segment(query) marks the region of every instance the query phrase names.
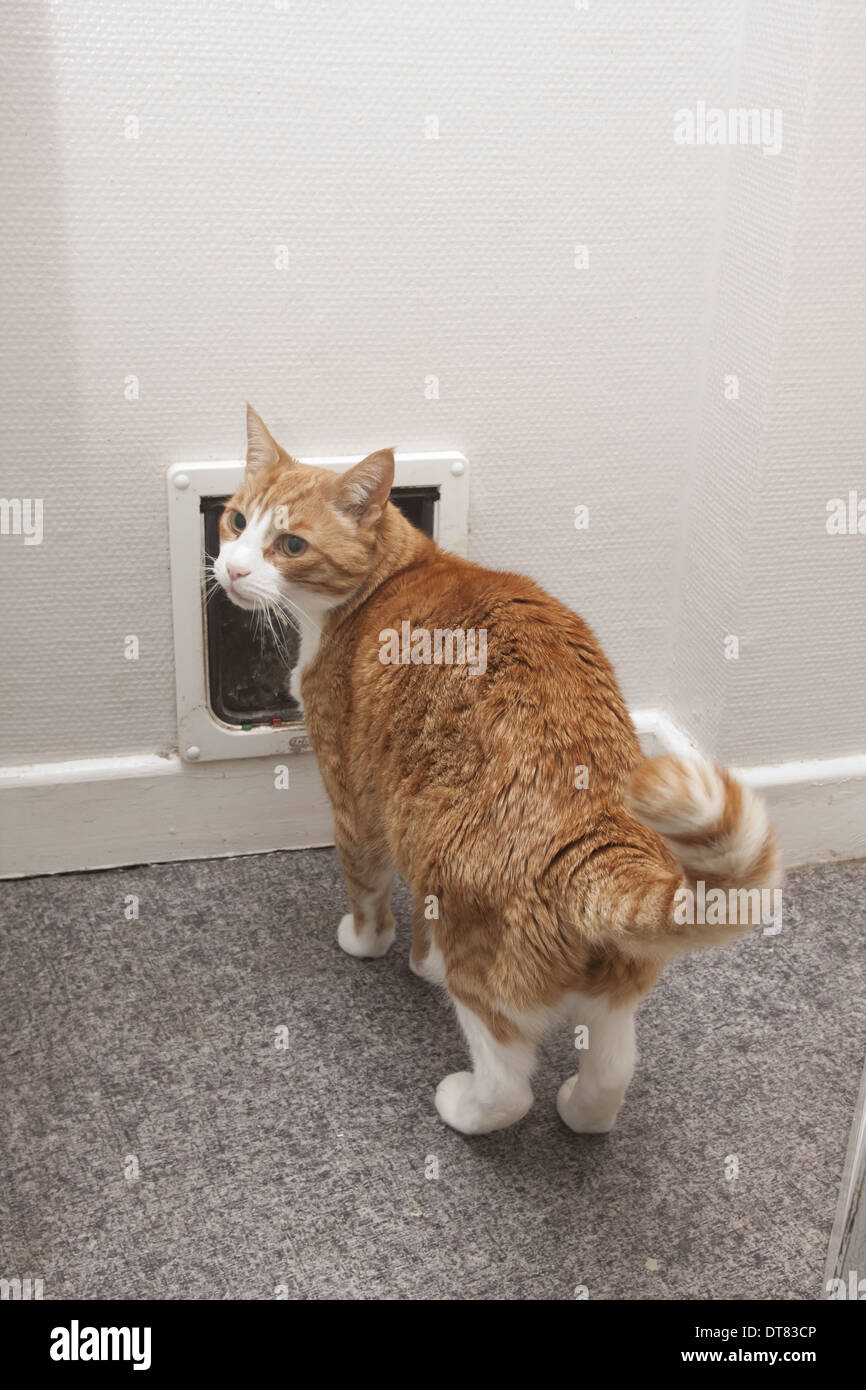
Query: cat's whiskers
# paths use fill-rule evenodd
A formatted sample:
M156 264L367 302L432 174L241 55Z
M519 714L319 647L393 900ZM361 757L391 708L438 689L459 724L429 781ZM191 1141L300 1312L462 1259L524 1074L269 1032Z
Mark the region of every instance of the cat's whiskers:
M288 605L288 609L281 614L286 619L287 617L296 631L301 631L301 624L306 624L314 629L318 635L320 646L330 645L334 639L330 636L326 637L320 623L296 603L285 595L281 595L279 599L275 601L277 608L282 603Z
M248 595L255 605L254 629L259 637L260 642L263 646L266 626L277 653L286 665L291 665L291 655L285 634L275 623L274 619L278 618L298 632L298 627L295 621L286 621L288 616L281 606L280 597L260 585L247 585Z
M289 620L298 631L303 623L314 627L321 633L319 626L311 616L293 600L284 595L279 595L275 600L275 607L284 619Z
M274 620L277 611L269 606L263 609L264 615L273 644L285 665L291 665L291 657L285 634L282 629L277 626Z
M268 607L272 611L299 634L305 625L314 628L322 639L322 629L319 623L304 609L294 600L282 593L268 593L265 601Z
M202 563L201 572L201 583L205 596L205 606L209 605L216 594L221 590L222 586L215 573L213 557L205 557Z

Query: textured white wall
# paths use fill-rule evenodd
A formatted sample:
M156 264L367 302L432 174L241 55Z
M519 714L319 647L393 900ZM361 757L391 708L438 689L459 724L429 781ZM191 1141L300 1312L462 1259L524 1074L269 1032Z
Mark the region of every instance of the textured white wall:
M1 546L10 668L0 755L6 764L172 748L175 729L164 472L172 460L238 456L247 396L289 447L306 454L361 451L387 442L408 449L460 448L473 462L471 553L484 563L529 571L597 625L634 703L656 702L667 681L677 506L694 439L723 186L721 160L688 157L672 143L673 110L697 96L726 102L736 78L742 3L590 4L436 0L272 4L6 0L4 232L9 246L0 268L13 333L4 343L4 494L45 497L45 540L41 547ZM141 660L123 660L123 636L140 636ZM574 505L590 506L590 532L574 531ZM139 376L140 400L124 400L124 378ZM439 401L424 399L425 377L440 377ZM575 245L589 246L589 269L574 269ZM289 270L273 268L277 245L289 246ZM426 116L438 115L440 139L425 139ZM139 139L125 139L127 116L140 118Z
M866 482L862 469L864 280L857 257L865 194L859 179L865 11L859 0L691 0L519 3L500 0L373 0L366 6L305 0L190 0L182 6L100 0L6 0L3 175L3 495L45 498L44 544L0 543L7 661L0 759L4 764L168 750L176 743L164 472L173 460L237 457L248 396L288 446L303 453L459 448L472 460L471 554L486 564L529 571L596 625L634 705L663 704L709 747L735 762L831 756L861 749L863 539L826 537L825 500ZM698 102L784 107L785 145L776 159L751 149L681 148L672 139L674 110ZM738 371L742 395L735 408L721 398L721 378ZM740 663L723 661L725 634L741 637ZM574 531L574 506L590 506L590 531ZM140 637L141 660L123 659L124 635ZM124 399L127 375L139 377L140 400ZM576 245L589 247L589 268L574 268ZM424 398L428 376L439 377L439 400ZM440 139L425 139L427 117L438 116ZM277 246L288 247L288 270L274 268Z
M865 751L866 644L862 636L866 594L866 535L829 535L827 501L855 492L866 503L866 432L866 279L862 270L866 202L862 134L866 120L866 7L858 0L755 0L749 5L737 102L740 107L780 106L784 116L783 150L773 158L745 148L731 151L728 195L702 421L690 491L687 495L672 676L666 704L681 725L722 760L745 765L847 756ZM739 400L726 399L723 383L730 373L739 377ZM725 643L732 636L739 641L739 659L726 659Z

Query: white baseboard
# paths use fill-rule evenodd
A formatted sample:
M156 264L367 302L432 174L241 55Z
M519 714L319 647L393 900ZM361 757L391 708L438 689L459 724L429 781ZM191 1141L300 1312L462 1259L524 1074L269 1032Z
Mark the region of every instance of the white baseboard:
M191 764L175 756L150 755L86 760L0 770L0 877L14 877L155 862L214 857L333 844L330 806L311 752L275 757ZM288 767L289 787L277 789L275 767Z
M176 756L140 755L0 769L0 877L16 877L333 844L331 811L312 753L298 753L284 757L190 764ZM844 758L737 769L737 775L765 793L787 865L866 856L866 754ZM661 710L641 709L632 713L646 753L670 752L692 757L697 751L685 733ZM276 766L289 768L289 787L276 788Z

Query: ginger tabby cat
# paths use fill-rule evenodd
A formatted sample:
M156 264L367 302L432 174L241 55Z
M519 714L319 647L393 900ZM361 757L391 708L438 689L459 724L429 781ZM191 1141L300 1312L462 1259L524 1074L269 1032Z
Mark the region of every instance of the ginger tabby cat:
M677 910L685 889L769 890L780 882L776 846L762 802L722 769L672 758L644 759L612 669L587 624L528 578L484 569L439 549L388 501L395 465L390 449L372 454L343 475L298 463L277 445L250 407L245 478L223 513L215 576L235 603L300 627L302 645L294 682L333 808L336 842L352 909L338 925L338 944L352 956L381 957L396 935L389 901L396 871L405 878L415 901L410 966L418 976L447 988L466 1038L473 1068L444 1077L434 1099L443 1121L469 1135L514 1124L532 1105L531 1079L538 1040L555 1019L588 1026L588 1047L556 1098L560 1117L576 1132L605 1132L614 1122L635 1066L634 1013L668 958L681 949L721 944L743 932L747 923L689 924Z

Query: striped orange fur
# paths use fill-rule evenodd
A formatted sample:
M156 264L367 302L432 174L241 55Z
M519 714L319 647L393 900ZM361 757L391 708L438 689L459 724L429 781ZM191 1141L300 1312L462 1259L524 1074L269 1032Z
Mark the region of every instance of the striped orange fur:
M393 479L393 454L382 450L343 476L299 464L275 443L252 411L245 482L226 507L217 575L247 607L258 602L321 628L302 644L301 694L308 729L333 808L337 846L351 909L340 925L340 944L353 955L382 955L394 937L390 898L395 871L406 879L415 903L411 960L414 971L448 987L469 1044L474 1070L447 1076L436 1095L441 1117L463 1132L483 1132L520 1119L532 1102L530 1079L537 1040L555 1018L588 1019L589 1041L579 1071L560 1091L559 1111L574 1130L603 1131L613 1123L633 1066L633 1007L652 987L665 960L678 950L722 943L743 928L677 924L673 905L678 891L702 878L714 887L775 887L780 879L775 844L761 801L723 770L670 758L644 759L611 665L587 623L526 577L489 570L446 552L415 529L387 499ZM486 632L486 667L382 659L383 633L406 631ZM298 557L286 556L278 540L287 531L305 545Z

